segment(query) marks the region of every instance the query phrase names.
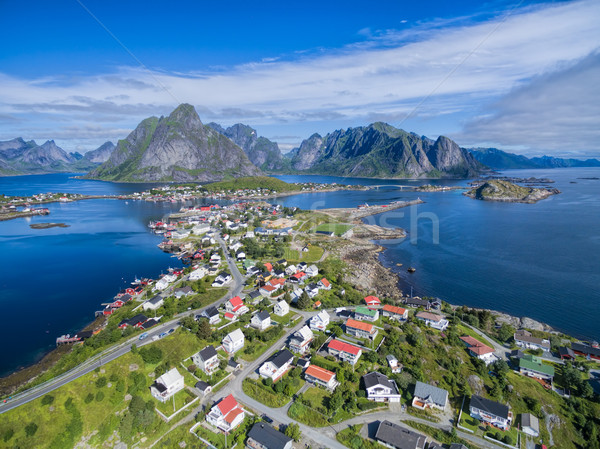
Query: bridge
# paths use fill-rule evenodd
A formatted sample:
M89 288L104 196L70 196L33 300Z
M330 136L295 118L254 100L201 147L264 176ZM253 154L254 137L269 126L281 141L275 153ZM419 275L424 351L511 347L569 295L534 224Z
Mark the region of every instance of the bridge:
M395 185L370 185L369 188L378 190L381 188L394 188L402 190L406 189L409 190L415 190L416 188L415 186L407 185L399 185L393 184Z

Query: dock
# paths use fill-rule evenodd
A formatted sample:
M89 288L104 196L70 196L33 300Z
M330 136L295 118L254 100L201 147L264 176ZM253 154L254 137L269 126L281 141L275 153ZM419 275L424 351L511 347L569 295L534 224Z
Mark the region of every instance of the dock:
M354 219L359 219L393 210L411 206L424 203L419 197L417 200L407 201L401 201L395 202L385 205L374 205L361 207L356 209L352 209L350 212L349 218Z

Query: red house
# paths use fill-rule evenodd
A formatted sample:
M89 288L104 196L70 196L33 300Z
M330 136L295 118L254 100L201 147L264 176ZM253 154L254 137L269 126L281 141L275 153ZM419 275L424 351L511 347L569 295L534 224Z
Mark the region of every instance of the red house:
M364 298L365 304L366 302L367 307L371 308L372 307L379 307L381 306L381 302L378 297L372 296L368 296Z

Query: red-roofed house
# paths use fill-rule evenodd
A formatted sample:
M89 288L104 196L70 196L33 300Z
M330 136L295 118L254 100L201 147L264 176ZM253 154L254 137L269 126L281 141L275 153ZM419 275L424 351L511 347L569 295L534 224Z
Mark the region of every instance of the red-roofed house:
M408 310L401 307L394 306L385 304L383 307L382 312L384 317L388 317L391 319L402 321L406 320L408 317Z
M330 290L331 289L331 285L329 281L325 278L323 278L316 284L318 285L320 289L326 290Z
M337 356L340 360L348 362L353 365L358 361L362 353L362 349L358 347L340 340L335 339L330 341L328 345L328 351L330 355Z
M244 419L245 415L244 411L232 395L230 395L222 399L212 407L210 411L206 416L207 422L225 432L230 432L241 424Z
M307 279L308 277L305 272L300 271L300 272L297 273L291 276L290 277L290 282L297 283L301 282Z
M265 268L270 274L273 270L273 268L272 264L267 262L268 263L264 263Z
M305 372L305 378L307 382L313 383L324 387L330 390L334 390L339 384L335 378L335 373L315 365L310 365Z
M267 284L260 288L259 291L261 295L265 297L269 297L274 294L277 290L277 288L267 283Z
M346 333L361 338L368 338L373 339L377 336L378 330L372 324L359 321L350 318L345 322L346 328Z
M235 315L238 316L248 312L249 311L248 307L244 304L243 300L238 296L235 296L225 303L225 307L226 311Z
M368 296L363 299L368 307L379 307L381 306L381 302L379 298L374 296Z
M497 360L497 358L494 354L494 349L488 346L474 338L470 336L462 336L460 338L466 345L471 356L478 358L484 361L487 365Z

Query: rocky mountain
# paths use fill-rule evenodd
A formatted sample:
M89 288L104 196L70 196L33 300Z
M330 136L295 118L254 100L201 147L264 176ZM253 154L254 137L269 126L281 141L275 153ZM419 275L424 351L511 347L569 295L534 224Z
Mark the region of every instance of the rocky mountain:
M77 158L58 147L53 140L49 140L39 146L34 140L25 142L21 137L7 141L0 142L0 174L7 175L37 174L59 172L77 171L79 167Z
M280 150L278 144L264 137L258 136L256 130L244 124L236 124L225 129L217 123L211 122L206 125L232 140L235 144L242 148L252 163L261 169L267 171L281 171L286 165Z
M101 164L107 161L115 148L115 145L111 141L107 141L95 150L90 151L86 152L83 158L93 163L97 163Z
M546 156L540 157L528 158L525 156L507 152L494 148L472 148L467 150L481 163L493 169L499 170L506 169L552 168L571 167L600 167L600 162L596 159L581 160L573 159L565 159Z
M487 169L468 152L446 137L440 136L436 141L403 131L385 123L377 122L365 127L349 128L345 130L338 130L323 137L315 133L308 139L302 142L297 151L292 155L291 168L300 172L360 177L433 178L443 177L462 178L473 177Z
M508 181L496 179L492 179L482 183L465 192L464 195L476 199L488 201L513 202L526 203L534 203L555 194L561 193L556 189L527 187L515 184Z
M148 181L216 181L228 178L260 175L261 171L252 164L242 149L220 133L207 126L203 125L194 107L188 104L181 104L167 117L151 117L142 121L124 140L120 140L108 160L99 167L89 173L86 177L96 179L137 182Z

